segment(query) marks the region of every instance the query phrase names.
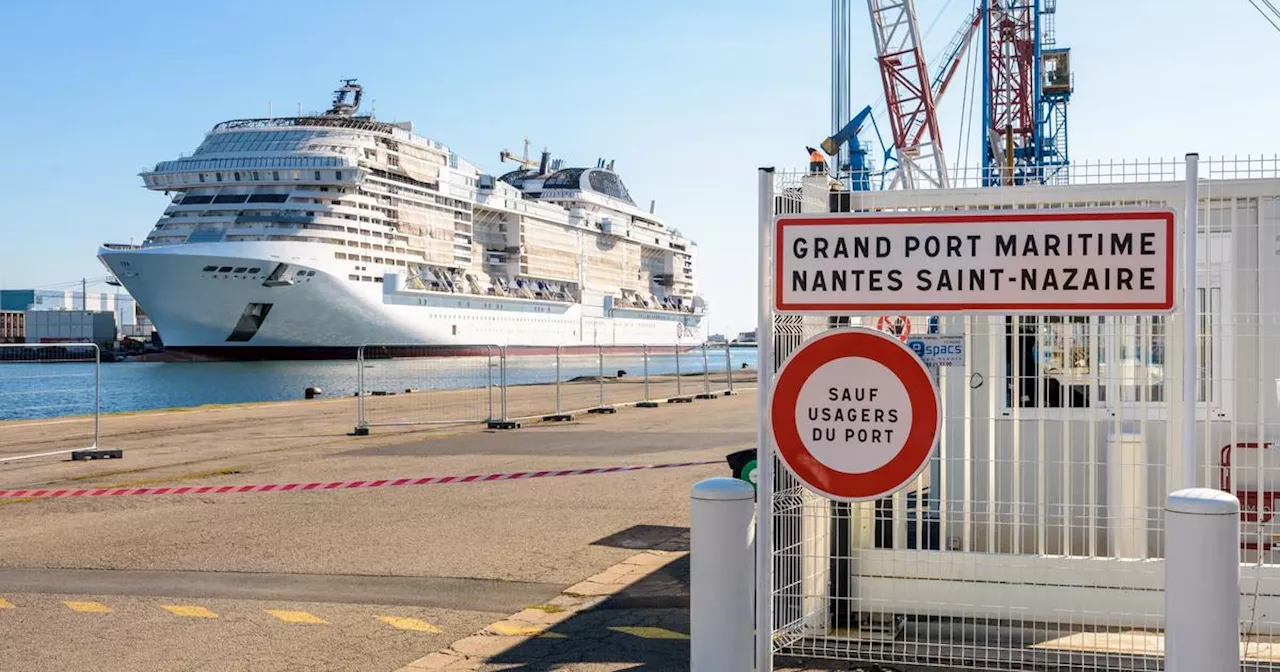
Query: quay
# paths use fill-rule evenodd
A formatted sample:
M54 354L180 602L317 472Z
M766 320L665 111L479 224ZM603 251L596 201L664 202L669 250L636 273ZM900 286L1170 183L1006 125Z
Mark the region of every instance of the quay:
M700 466L569 477L395 488L235 494L0 500L0 616L7 634L0 646L0 669L189 669L209 660L244 669L282 669L304 662L310 669L359 670L437 669L438 664L528 665L545 669L571 657L583 669L685 669L688 663L687 564L689 488L700 479L728 474L725 455L755 445L754 371L733 371L737 394L643 408L639 382L607 381L604 392L617 413L577 413L572 421L541 421L554 404L554 385L510 386L507 399L509 417L531 417L517 430L490 430L483 422L375 426L367 437L353 435L356 398L344 397L102 416L101 444L126 450L122 459L72 463L65 455L0 464L0 489L312 482L700 462ZM479 398L475 390L401 392L364 399L374 420L466 417ZM72 446L85 435L85 420L0 422L0 458ZM596 408L600 400L598 380L561 385L563 410ZM673 376L650 379L651 398L675 395ZM702 392L700 375L679 384L689 396ZM65 646L67 633L78 633L76 646Z

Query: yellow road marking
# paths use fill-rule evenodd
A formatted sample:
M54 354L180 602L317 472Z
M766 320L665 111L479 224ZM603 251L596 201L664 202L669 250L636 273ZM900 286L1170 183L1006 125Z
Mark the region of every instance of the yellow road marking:
M688 635L663 628L657 627L633 626L614 626L607 629L649 639L676 639L683 640L690 639Z
M268 614L280 620L288 623L311 624L326 624L326 621L309 613L304 611L284 610L265 610Z
M538 636L544 638L556 638L558 639L567 638L567 635L562 634L548 631L543 633Z
M434 633L441 633L442 629L428 622L413 618L390 616L377 616L378 619L392 626L400 629Z
M0 609L11 609L15 608L15 606L3 598L0 598Z
M204 607L200 606L168 605L160 605L165 610L179 616L197 618L218 618L218 614Z
M64 601L63 604L74 611L85 613L110 613L111 609L102 603L89 601Z

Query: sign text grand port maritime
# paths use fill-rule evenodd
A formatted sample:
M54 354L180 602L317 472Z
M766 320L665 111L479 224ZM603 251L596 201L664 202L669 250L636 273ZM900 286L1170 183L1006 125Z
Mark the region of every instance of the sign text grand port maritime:
M1113 210L1003 211L785 215L775 219L776 250L775 307L780 312L860 312L917 310L923 312L978 312L1131 310L1135 312L1170 312L1174 301L1174 211L1118 209Z

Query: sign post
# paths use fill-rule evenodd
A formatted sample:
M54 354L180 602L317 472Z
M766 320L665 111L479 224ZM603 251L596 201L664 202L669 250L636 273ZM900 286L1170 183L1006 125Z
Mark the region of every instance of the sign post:
M1089 209L775 214L773 168L759 171L759 386L756 671L772 670L774 441L783 466L810 489L830 499L845 502L873 500L895 493L920 475L934 455L943 421L936 375L943 366L964 366L964 336L936 333L932 320L939 315L1087 315L1173 312L1175 297L1175 216L1172 209ZM847 328L825 332L803 343L774 373L774 315L881 316L881 329ZM910 330L905 315L930 315L930 329Z

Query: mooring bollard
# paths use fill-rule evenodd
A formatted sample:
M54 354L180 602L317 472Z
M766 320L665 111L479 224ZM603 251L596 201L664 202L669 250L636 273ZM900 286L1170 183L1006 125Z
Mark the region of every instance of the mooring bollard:
M740 672L752 670L754 663L754 613L753 609L754 557L751 545L751 535L755 489L744 480L716 476L693 485L691 499L691 593L690 610L691 632L691 672Z
M1167 496L1165 508L1166 547L1165 571L1165 672L1200 672L1239 670L1239 551L1240 545L1239 500L1229 493L1209 488L1191 488L1177 491Z

